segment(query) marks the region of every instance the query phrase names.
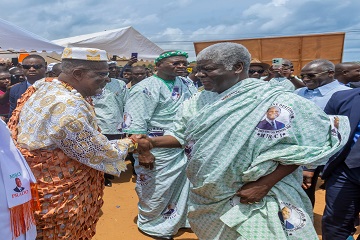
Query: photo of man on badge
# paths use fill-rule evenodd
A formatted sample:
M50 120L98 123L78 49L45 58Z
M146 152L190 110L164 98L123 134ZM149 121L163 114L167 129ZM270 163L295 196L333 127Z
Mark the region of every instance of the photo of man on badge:
M281 129L285 127L285 124L279 121L276 121L275 119L280 116L281 110L280 108L276 106L271 106L267 111L265 119L261 120L257 126L257 128L265 130L277 130Z

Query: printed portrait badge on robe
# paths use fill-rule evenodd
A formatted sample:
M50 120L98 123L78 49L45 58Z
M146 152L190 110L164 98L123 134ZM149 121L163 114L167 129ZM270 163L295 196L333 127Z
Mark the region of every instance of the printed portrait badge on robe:
M163 214L162 213L163 217L163 218L167 219L171 219L176 217L178 215L177 212L177 207L175 203L170 203L167 207L167 208Z
M290 203L280 201L280 210L278 213L278 215L284 230L286 231L288 235L295 235L297 230L304 228L304 227L307 223L305 212L302 209L295 206ZM312 224L311 222L308 224Z
M171 97L173 100L176 100L180 98L180 90L178 86L174 86Z
M339 137L341 141L341 136L338 131L339 126L340 122L340 120L338 116L329 116L331 125L331 134L336 137Z
M143 91L144 94L148 96L151 96L151 93L148 88L145 87Z
M184 150L186 157L187 155L188 160L190 160L192 156L191 152L192 153L193 146L195 143L195 141L193 140L191 140L187 142L189 143L185 146Z
M151 176L148 175L144 173L141 173L137 175L137 181L136 179L137 184L141 185L142 186L148 185L149 181L151 180Z
M268 108L262 119L256 127L257 136L262 138L271 139L277 139L285 137L288 135L288 129L291 128L291 123L294 118L294 112L292 108L288 106L281 104L276 103L272 105L272 106Z
M129 128L132 122L132 118L130 114L126 112L124 113L124 117L123 121L124 120L122 124L122 128L124 129Z

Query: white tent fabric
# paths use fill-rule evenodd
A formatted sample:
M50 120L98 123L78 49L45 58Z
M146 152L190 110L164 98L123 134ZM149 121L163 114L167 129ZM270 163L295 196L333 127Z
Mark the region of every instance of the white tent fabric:
M55 40L51 41L54 43L66 47L85 47L96 48L106 50L109 55L116 55L120 57L129 58L131 57L131 53L138 53L138 59L148 60L152 60L159 56L159 54L163 52L163 50L155 44L141 34L132 27L126 27L117 29L83 35L67 38Z
M35 51L40 52L44 51L49 52L56 52L61 53L65 47L52 43L52 42L41 37L35 34L21 28L13 24L2 19L0 19L0 51L5 52L28 52Z

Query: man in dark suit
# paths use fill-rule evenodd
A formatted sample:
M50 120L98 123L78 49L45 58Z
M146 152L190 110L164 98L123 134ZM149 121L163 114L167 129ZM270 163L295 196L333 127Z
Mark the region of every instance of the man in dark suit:
M26 90L28 87L35 83L35 81L39 80L45 77L46 71L46 64L45 60L42 56L34 54L33 55L29 55L23 59L22 64L24 74L26 78L26 81L25 81L13 86L10 90L9 99L10 104L9 119L11 116L13 111L16 107L17 103L17 101Z
M340 83L345 85L349 87L356 88L360 81L360 63L358 62L342 62L344 63L339 63L335 65L335 77Z
M267 110L267 115L265 119L259 122L259 123L257 126L257 128L265 130L276 130L281 129L285 127L285 124L281 122L275 120L280 114L281 113L281 109L279 107L275 106L271 107Z
M326 180L326 205L323 216L322 223L322 232L323 240L334 239L345 239L355 232L354 223L355 219L358 217L360 208L360 141L358 141L360 133L360 113L359 109L360 103L360 89L353 89L351 90L341 91L334 93L324 110L327 114L334 115L343 115L348 116L350 121L351 133L349 139L343 139L347 142L343 149L329 160L324 169L322 177Z
M22 183L20 179L21 178L15 178L16 186L13 190L16 192L21 192L26 188L22 187Z
M291 209L290 209L287 207L283 207L281 211L281 212L278 213L278 215L281 221L285 228L286 229L293 229L294 227L294 225L290 222L287 220L290 218L291 214Z

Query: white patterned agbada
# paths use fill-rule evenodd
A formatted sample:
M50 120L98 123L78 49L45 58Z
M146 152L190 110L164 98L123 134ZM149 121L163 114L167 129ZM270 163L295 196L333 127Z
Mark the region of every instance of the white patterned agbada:
M254 181L274 171L278 164L289 165L295 164L311 167L325 163L328 157L338 151L345 143L349 133L349 124L346 117L339 116L340 122L339 131L333 124L333 116L328 116L312 104L276 85L269 87L269 84L255 79L245 79L220 94L207 91L202 91L183 103L173 130L167 134L174 136L181 144L191 150L187 173L192 185L189 197L189 221L192 229L200 239L208 240L221 239L302 239L318 239L312 221L312 210L311 203L301 187L302 179L301 171L296 171L279 181L259 203L251 204L241 204L235 194L240 187L248 182ZM269 128L264 122L267 111L272 106L277 106L282 112L276 119L279 127L275 130ZM285 222L280 211L285 207L289 208L292 216Z
M99 132L93 107L79 92L68 84L54 79L44 79L38 81L28 89L19 100L17 106L9 122L9 126L12 132L12 136L17 143L18 148L27 161L37 180L40 208L34 215L36 221L37 235L39 239L91 239L95 234L95 228L99 218L100 209L103 203L104 172L117 175L127 167L124 160L128 152L135 147L131 139L125 139L110 141Z
M154 169L150 170L139 165L137 155L133 154L136 160L135 164L135 168L137 175L136 189L139 199L138 227L144 232L151 235L156 236L170 236L176 234L180 228L189 226L186 219L189 184L185 171L187 164L187 159L182 149L163 148L150 150L156 159ZM151 137L162 136L165 130L169 129L172 125L177 111L182 102L186 99L190 98L197 90L189 80L180 77L176 77L175 81L165 81L155 76L143 80L131 88L128 99L125 106L123 132L131 134L146 134Z
M93 107L81 97L75 95L63 86L55 82L47 82L40 80L33 85L37 90L24 106L21 112L18 128L18 143L21 147L29 150L44 149L51 150L59 147L69 157L89 166L89 167L115 175L120 175L120 173L126 169L126 165L124 161L127 153L127 146L124 142L115 140L111 141L107 141L106 137L99 132Z

